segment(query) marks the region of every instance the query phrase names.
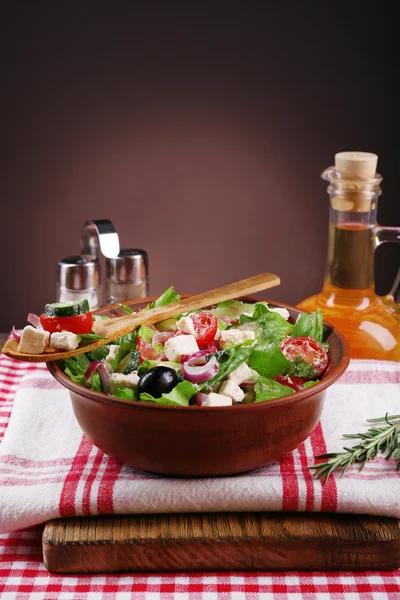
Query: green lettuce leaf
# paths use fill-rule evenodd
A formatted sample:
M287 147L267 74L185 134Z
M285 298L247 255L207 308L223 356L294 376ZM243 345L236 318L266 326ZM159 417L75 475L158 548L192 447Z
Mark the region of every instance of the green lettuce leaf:
M319 381L312 380L314 381L306 381L303 386L304 389L306 389L310 387L311 387L317 383L319 383Z
M119 398L132 401L136 400L136 392L134 389L125 387L119 387L113 392L113 396L115 396Z
M103 392L103 387L100 375L96 370L91 376L91 382L92 390L99 392Z
M163 366L172 368L176 370L181 369L181 364L177 362L169 361L153 360L145 359L141 364L140 362L138 373L140 375L146 372L150 369L157 366Z
M190 382L186 381L181 381L171 392L162 394L161 398L154 398L151 394L145 393L140 394L140 400L143 402L151 402L159 404L172 405L187 406L189 405L189 401L196 393L196 389Z
M143 339L146 343L150 344L155 333L156 333L155 330L145 325L140 325L137 331L137 337Z
M86 384L85 374L87 369L91 362L89 358L85 354L81 354L74 357L66 358L64 362L64 370L66 375L73 381L81 385L85 386Z
M154 301L147 306L144 310L146 310L169 304L175 302L180 301L181 297L175 290L173 285L166 290Z
M86 385L86 379L84 375L82 374L77 374L73 373L69 367L65 367L64 373L73 381L76 383L85 387Z
M125 357L128 354L136 349L137 334L135 330L125 336L118 338L114 340L114 344L121 346L118 351L111 364L112 371L115 371L120 363Z
M264 377L259 377L254 387L256 397L255 402L261 402L270 400L286 396L294 393L293 389L287 386L285 386L277 382L272 379Z

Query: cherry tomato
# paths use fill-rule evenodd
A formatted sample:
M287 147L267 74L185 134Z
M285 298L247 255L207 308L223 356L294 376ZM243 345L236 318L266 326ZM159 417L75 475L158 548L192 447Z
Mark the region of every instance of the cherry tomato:
M327 352L321 344L310 337L296 337L292 338L288 337L281 342L280 348L282 352L288 359L293 361L299 356L312 365L320 377L324 372L328 365L329 360Z
M205 348L209 342L213 341L217 330L217 320L215 316L208 312L199 312L190 315L194 325L195 331L195 337L197 341L199 348Z
M151 360L156 360L160 359L161 355L155 350L151 344L149 344L139 337L137 341L137 348L140 353L140 362L146 359Z
M44 330L52 333L64 331L68 331L77 334L85 334L90 333L93 325L93 317L90 311L80 315L68 317L47 317L44 313L40 315L40 321Z
M304 384L306 381L306 379L292 376L284 375L280 375L273 378L276 381L281 384L291 388L296 391L299 391L304 389Z

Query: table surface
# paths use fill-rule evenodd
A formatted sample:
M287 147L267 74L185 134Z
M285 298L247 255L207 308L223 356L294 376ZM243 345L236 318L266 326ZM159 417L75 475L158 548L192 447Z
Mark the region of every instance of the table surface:
M43 525L0 536L0 598L23 600L112 600L229 600L400 600L400 570L394 571L351 572L347 571L316 572L215 572L199 573L135 574L126 573L89 576L85 575L60 575L50 574L43 565L42 540ZM16 363L0 354L0 442L5 432L11 414L13 399L21 378ZM5 335L0 333L0 343L4 342Z

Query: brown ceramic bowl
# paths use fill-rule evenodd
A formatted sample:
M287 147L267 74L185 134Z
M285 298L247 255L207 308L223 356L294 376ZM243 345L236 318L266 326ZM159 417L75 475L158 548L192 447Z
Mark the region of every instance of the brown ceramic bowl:
M322 381L307 389L286 397L260 403L208 408L194 406L186 407L177 407L126 401L87 389L73 382L62 372L57 364L46 363L54 378L69 390L75 416L81 428L94 445L121 462L143 470L170 476L224 476L253 470L279 458L285 453L294 449L308 437L319 421L327 388L333 384L345 370L349 361L349 347L342 334L328 326L328 334L330 364ZM270 305L289 309L291 323L302 312L291 306L271 302ZM120 309L113 305L95 312L102 314L120 315ZM150 300L143 302L127 302L137 310L147 304ZM244 300L257 301L253 297Z

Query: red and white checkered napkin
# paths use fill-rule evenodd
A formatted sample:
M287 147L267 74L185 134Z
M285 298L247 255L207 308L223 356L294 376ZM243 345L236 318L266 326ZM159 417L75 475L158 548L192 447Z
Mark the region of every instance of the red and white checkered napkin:
M395 471L395 460L377 459L369 463L361 474L355 466L341 479L336 475L324 486L314 479L308 467L314 463L314 457L325 452L339 450L346 444L340 434L359 432L367 428L366 419L400 412L400 363L369 361L353 361L341 379L328 390L322 420L306 441L280 461L247 474L222 478L179 479L162 477L133 469L105 455L88 441L75 421L68 392L55 381L42 365L25 365L2 357L0 364L0 382L10 394L13 387L17 387L10 421L0 448L0 533L27 527L58 517L118 513L145 513L215 511L314 511L360 513L400 517L400 473Z

